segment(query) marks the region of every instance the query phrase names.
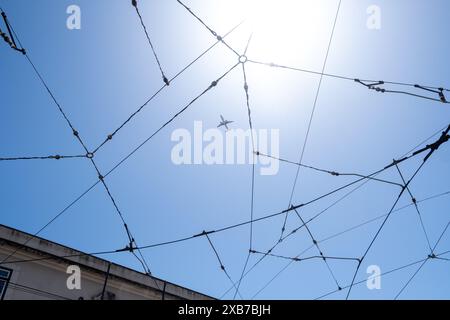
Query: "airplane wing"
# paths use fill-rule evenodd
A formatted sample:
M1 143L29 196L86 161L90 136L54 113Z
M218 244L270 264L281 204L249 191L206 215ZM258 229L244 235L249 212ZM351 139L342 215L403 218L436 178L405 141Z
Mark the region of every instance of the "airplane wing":
M225 123L225 120L223 116L221 114L220 117L223 123L224 121Z
M224 123L220 123L217 127L218 128L225 125Z

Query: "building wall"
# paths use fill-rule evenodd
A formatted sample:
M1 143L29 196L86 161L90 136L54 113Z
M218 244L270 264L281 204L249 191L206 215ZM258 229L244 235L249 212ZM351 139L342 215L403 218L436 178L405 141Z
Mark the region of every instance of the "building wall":
M29 235L16 230L0 225L0 262L13 252L17 251L8 259L6 264L1 264L0 267L5 267L14 270L7 290L4 299L47 299L57 300L68 299L100 299L105 280L109 262L89 255L64 258L57 257L83 254L77 251L40 238L33 238ZM212 299L207 296L124 267L116 264L111 264L104 299L126 300L128 299L139 300L183 299L192 300ZM81 273L81 289L70 290L67 285L67 279L71 276L67 272L67 268L72 265L79 266ZM32 260L41 259L36 261L18 262L22 260ZM21 245L29 240L26 246Z

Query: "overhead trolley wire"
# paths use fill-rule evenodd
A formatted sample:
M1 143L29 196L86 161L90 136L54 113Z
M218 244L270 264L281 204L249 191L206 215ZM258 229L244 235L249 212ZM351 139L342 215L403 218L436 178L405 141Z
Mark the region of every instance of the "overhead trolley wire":
M80 200L98 184L102 183L107 190L109 196L110 194L109 189L104 181L104 179L108 176L143 146L158 133L175 119L197 100L207 92L216 86L219 82L222 79L238 65L237 63L227 71L221 76L217 79L212 82L202 93L195 98L187 105L177 113L157 130L149 137L124 158L106 174L104 176L100 175L98 180L90 187L66 207L54 217L46 224L33 235L24 245L34 238L66 212L71 207ZM128 226L124 224L130 242L123 251L128 251L137 250L140 252L141 248L135 244L136 242L129 232ZM0 264L4 263L7 260L12 256L15 252L14 253L5 258ZM117 206L116 210L121 218L122 220L121 211ZM110 195L111 200L116 207L115 199ZM144 271L148 272L148 269Z
M426 258L421 259L407 264L390 270L385 272L383 272L378 275L373 276L373 278L377 278L394 273L395 272L400 271L407 268L423 263L428 260L430 259L430 257L426 257ZM315 298L315 300L319 300L326 297L338 292L338 290L334 290L334 291L329 292L319 297ZM355 286L367 282L367 279L361 279L363 280L355 281L352 286ZM352 285L348 285L344 287L343 288L343 289L347 289ZM438 257L445 254L441 253L435 256Z
M428 233L427 233L422 217L422 215L419 209L416 198L413 195L411 191L409 186L407 186L406 189L411 198L411 200L418 215L420 224L427 242L427 244L430 250L431 254L433 254L433 249L432 249ZM406 181L398 165L396 165L396 168L404 184L405 185L406 185Z
M380 182L398 186L403 188L403 185L399 183L383 179L375 178L376 177L367 176L357 173L343 173L335 171L320 168L313 166L308 165L295 162L281 158L265 154L258 151L257 150L256 155L273 159L278 161L283 162L310 169L316 171L326 173L336 177L343 176L353 176L363 178Z
M329 272L338 288L338 289L342 289L337 279L328 262L327 259L317 241L310 230L307 223L306 223L297 210L294 210L294 211L304 226L311 239L319 254L322 258Z
M340 260L355 261L359 261L359 258L343 257L328 256L320 255L310 256L302 258L297 257L299 256L294 257L290 257L281 255L272 254L268 254L269 256L283 259L288 260L292 260L295 262L299 262L316 259L321 260L325 259L334 260ZM252 253L264 255L266 253L254 250L253 251ZM310 247L310 248L314 247L314 245Z
M306 149L315 113L322 84L323 78L323 74L325 71L331 47L332 42L333 40L338 19L342 0L339 0L330 37L329 40L326 53L323 64L322 69L322 74L320 77L318 85L316 90L315 97L308 123L307 130L301 151L298 163L302 163ZM290 195L288 207L291 206L299 175L301 166L297 167L297 168L292 188ZM285 215L284 221L282 226L279 240L281 240L284 234L287 222L288 216L289 215Z
M307 202L298 205L292 206L288 209L283 210L275 213L266 215L249 221L249 220L235 224L220 228L202 232L189 237L185 237L175 240L165 242L157 244L142 246L141 249L153 248L158 246L177 243L182 242L202 236L218 233L241 227L249 224L262 221L276 217L295 210L299 208L304 207L311 204L316 202L349 186L355 184L355 182L353 182L332 190L323 195L317 197ZM445 192L421 201L426 201L449 194L450 192ZM305 222L306 225L318 217L318 214ZM419 154L415 154L404 158L405 160L410 159L417 156ZM390 165L381 170L382 172L388 168L393 167ZM361 181L359 179L355 181Z
M308 224L321 216L326 212L339 203L361 188L370 181L369 177L368 175L366 180L339 198L331 204L324 209L319 212L307 221ZM301 225L293 229L288 233L278 242L273 245L266 253L269 254L276 248L281 244L285 242L285 240L296 234L299 230L305 227L305 224L301 224ZM252 266L244 276L245 277L258 265L265 259L268 255L263 256L254 264ZM361 179L351 183L351 185L355 183L361 182ZM381 172L374 174L374 176L378 175ZM310 248L314 248L313 244ZM227 291L224 295L228 292Z
M349 288L346 298L348 299L352 289L353 285L352 285L359 270L362 262L365 258L369 252L389 218L395 208L401 197L410 184L429 159L434 152L443 144L448 141L450 137L448 134L450 131L450 124L446 130L442 133L440 138L436 142L425 147L417 151L412 154L414 156L421 154L426 151L429 151L425 157L424 157L423 161L406 183L400 192L390 210L372 239L369 245L362 256L360 262L357 267L355 273L353 277L352 283ZM398 165L398 161L394 161L396 167Z
M279 64L258 61L251 59L247 61L254 64L300 72L302 73L313 74L322 76L332 78L358 83L373 91L381 93L387 93L402 94L424 99L447 104L450 103L443 92L449 92L450 89L439 87L428 86L404 82L368 80L363 80L356 78L334 74L310 70L301 68L291 67ZM408 87L433 93L438 96L436 98L422 95L407 91L382 88L381 85L387 85Z
M100 180L108 194L113 204L116 211L123 223L127 233L131 245L134 241L134 238L130 236L130 232L121 212L118 207L116 201L112 195L109 188L105 182L102 175L93 158L94 154L89 151L84 141L81 137L80 133L77 131L65 112L47 83L44 79L42 75L38 70L35 64L34 64L29 56L29 53L25 53L24 55L43 85L50 96L55 105L56 105L59 112L63 117L70 128L74 136L86 152L86 157L90 160L96 171ZM12 31L17 39L17 40L21 46L19 38L15 32L12 26L10 26ZM146 272L149 272L149 268L144 258L140 252L142 260L147 267ZM3 262L8 259L11 255L2 261Z
M393 300L397 300L399 296L400 296L413 280L420 271L430 259L437 259L435 258L443 259L438 257L440 256L434 253L434 251L438 245L446 231L450 223L450 221L444 229L439 238L432 249L431 247L431 252L428 256L428 257L411 276L398 293Z
M171 85L163 70L159 59L154 46L148 33L146 25L145 25L139 9L138 7L137 0L132 0L132 5L135 9L140 21L142 27L147 39L150 46L153 54L157 63L159 69L161 73L164 84L167 86Z
M4 9L0 8L1 14L2 17L7 30L8 34L2 31L1 27L0 30L0 36L12 49L17 51L23 54L24 56L26 53L26 51L20 43L20 41L18 40L20 47L16 44L15 38L17 38L10 24L6 14L3 10Z
M221 270L222 270L232 285L235 286L235 285L232 279L224 265L217 250L211 240L207 232L205 231L204 230L203 234L206 238L212 249L220 265ZM236 291L240 296L243 300L243 298L239 292L238 288L236 286Z
M275 279L281 275L281 273L285 271L291 264L295 262L295 260L294 259L290 259L290 262L279 271L278 272L278 273L273 276L271 280L268 282L259 290L251 297L251 300L255 299L256 296L261 292L267 288ZM304 250L295 257L296 258L300 257L300 256L308 251L312 248L314 247L314 245L310 245L309 247ZM263 256L263 258L267 256L265 253ZM254 265L252 268L255 267Z
M398 298L412 281L429 260L429 257L426 258L428 259L426 259L421 263L419 267L408 280L406 283L397 294L394 298L394 300L397 300Z
M113 254L128 251L129 248L122 248L120 249L88 253L83 253L59 256L55 256L40 258L17 260L10 260L2 264L7 264L22 263L46 260L53 259L70 258L74 257L102 255ZM335 233L320 240L316 240L319 244L325 242L361 227L374 222L386 216L386 214L383 214L354 226L339 232ZM174 240L157 243L140 248L142 249L147 249L154 248L180 243L197 238L203 234L195 234L197 235L182 238ZM441 197L450 195L450 191L447 191L425 198L421 200L417 200L417 203L421 203L436 199ZM393 210L393 214L404 210L412 206L412 203ZM261 254L266 254L269 256L277 257L273 254L269 254L254 250L252 250L252 253ZM449 223L444 231L438 239L437 243L439 243L443 236L450 223ZM310 248L314 248L313 244ZM226 230L230 230L229 228Z
M292 262L299 261L299 258L291 258L273 254L272 250L290 236L296 233L299 229L305 227L313 241L313 245L319 250L320 256L314 256L301 259L304 260L323 258L360 261L348 290L347 299L355 283L355 279L362 261L367 254L390 215L400 209L395 209L398 201L405 191L409 192L418 214L431 251L429 258L438 258L431 246L417 203L409 188L411 182L434 152L443 144L450 139L449 133L450 125L439 140L406 157L397 160L371 175L350 174L320 169L312 166L303 165L302 161L313 119L323 77L327 76L354 81L372 90L385 93L399 93L445 103L449 103L444 94L448 89L402 83L353 79L324 73L341 3L339 4L322 72L316 72L270 64L270 66L296 70L320 75L320 80L302 152L300 161L296 163L285 160L287 162L298 165L293 194L299 171L302 166L336 176L355 176L361 178L307 202L296 206L290 204L290 209L256 219L253 218L254 180L255 160L253 162L252 177L251 218L247 221L215 230L207 231L192 236L145 246L139 246L136 242L129 229L113 195L104 180L110 174L176 118L189 108L194 102L211 89L216 86L218 82L236 67L239 63L234 66L182 109L171 118L108 172L103 176L93 159L96 152L105 144L154 98L170 83L164 74L159 60L137 6L137 0L132 0L132 4L135 8L166 85L160 89L142 106L134 113L97 148L90 152L79 133L72 124L47 84L23 48L23 53L46 89L75 136L86 152L85 156L58 156L0 158L0 161L60 159L69 158L88 158L97 172L99 179L92 186L29 239L27 243L59 217L99 183L103 185L117 213L121 219L128 236L129 244L124 248L108 252L115 253L128 251L132 253L141 264L147 275L151 274L141 250L154 247L182 242L202 236L207 238L223 270L236 290L234 295L239 294L239 287L244 276L248 274L264 257L271 256L288 259ZM388 214L384 215L385 219L362 258L350 258L328 257L324 255L318 246L319 241L314 238L307 224L315 219L332 206L305 222L296 209L300 208L325 198L354 184L362 181L366 182L373 180L403 187L397 200ZM236 228L250 224L250 240L249 251L239 282L233 282L223 265L219 255L208 235ZM265 253L254 251L252 245L253 223L271 218L285 213L285 219L280 239L271 250ZM253 130L245 65L241 60L245 56L245 62L249 61L254 63L265 64L247 59L246 54L250 41L250 37L243 56L240 55L231 47L212 29L181 1L177 0L185 9L208 29L216 37L217 42L177 74L172 80L176 78L219 42L221 42L238 56L242 65L244 80L244 85L250 129ZM420 166L410 179L406 183L398 165L403 162L428 150L428 153ZM404 185L374 177L380 173L394 166L397 168L403 181ZM414 87L414 88L436 94L440 98L434 98L405 91L391 90L380 86L387 84ZM303 224L287 235L283 235L288 215L293 209ZM265 255L246 273L247 266L251 253L257 253ZM10 35L11 41L16 48L15 37L22 48L20 41L4 15L4 19ZM399 294L403 291L428 260L426 260L407 283ZM255 149L254 141L252 135L253 159L260 155ZM340 290L339 284L327 263L328 268ZM437 246L448 227L448 224L435 246ZM363 185L362 184L340 199L342 199ZM11 256L11 255L0 263L1 264ZM138 256L134 250L138 251Z
M374 222L379 220L386 216L388 214L383 214L376 217L356 225L345 230L334 234L322 239L318 241L319 243L328 241L334 238L357 229ZM421 200L416 200L417 204L425 202L441 197L448 195L450 195L450 191L446 191L448 192L441 193ZM393 214L400 211L404 210L414 205L411 203L394 210Z
M422 141L399 157L403 161L415 156L417 151L416 150L433 138L440 134L442 140L442 131L446 130L447 126L445 126L440 129ZM320 212L308 220L307 224L312 221L321 215L329 209L347 197L370 181L368 179L361 184L357 187L353 189L342 197ZM303 223L302 225L293 230L279 242L272 246L266 253L269 254L280 244L288 237L296 233L300 229L304 227ZM264 255L245 273L244 278L259 264L262 262L267 255ZM442 196L449 194L449 192L446 192L423 200L421 201L426 201ZM391 164L385 167L385 169L393 166L400 161L394 160ZM277 276L281 274L288 266L285 266L277 275ZM226 295L232 288L231 286L222 296L222 297ZM385 170L381 170L377 173L370 176L376 176ZM387 214L386 214L377 218L381 218L387 216ZM424 152L423 148L418 151ZM342 233L348 232L351 230L347 230ZM425 148L429 148L428 144ZM271 282L275 279L273 279L269 282ZM392 211L396 212L397 210ZM333 237L339 234L332 236ZM399 210L403 208L397 209ZM407 155L412 154L409 156Z
M255 183L255 143L253 126L251 114L250 99L249 92L249 88L247 80L247 75L245 67L246 59L247 61L246 55L253 35L250 35L245 48L244 52L239 59L242 65L242 68L244 84L243 88L245 93L248 121L251 139L252 148L251 177L251 188L250 211L250 219L252 222L254 215L254 205ZM249 247L248 252L246 256L243 268L234 294L233 299L235 299L241 284L242 279L245 272L247 268L253 246L253 223L250 223L249 238Z
M450 221L449 221L444 229L440 235L433 248L432 247L432 252L431 256L435 255L434 252L435 251L437 247L440 243L443 237L447 231L449 226L450 226ZM446 254L449 252L446 252L441 255Z
M105 175L105 177L109 176L113 172L125 162L139 150L149 141L167 126L177 118L189 108L195 102L212 89L217 86L219 82L238 66L238 64L236 64L230 68L221 76L215 80L205 89L193 99L185 106L175 114L146 139L136 147L127 155L121 160L111 169Z
M29 160L58 160L65 159L82 158L86 158L86 155L52 155L48 156L38 156L18 157L0 157L0 161L10 161Z
M93 153L97 153L102 147L113 139L116 134L120 131L138 114L155 98L168 86L164 85L159 89L149 98L135 111L119 126L110 134L108 134L104 141L94 149ZM198 56L182 69L168 81L171 83L180 76L193 65L216 46L220 41L218 40L205 50ZM223 37L224 38L228 36L243 24L243 20L240 23L234 26L231 30L226 33Z
M236 55L239 57L240 56L238 52L234 49L227 43L224 41L224 37L221 36L215 31L211 28L196 14L180 0L175 0L181 5L195 18L219 41L221 42L230 50Z

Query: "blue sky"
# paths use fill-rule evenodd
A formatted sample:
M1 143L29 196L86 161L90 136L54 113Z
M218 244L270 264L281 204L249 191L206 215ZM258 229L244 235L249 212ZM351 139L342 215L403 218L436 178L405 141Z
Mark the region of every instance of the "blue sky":
M25 48L91 151L96 147L133 112L164 84L131 1L49 1L1 0L2 5ZM251 165L174 165L171 160L171 132L182 127L192 131L195 120L202 121L205 128L216 128L220 114L234 121L233 128L248 128L242 70L238 67L105 179L139 244L145 245L183 237L249 220L250 214ZM369 174L383 167L450 123L449 105L404 95L375 93L354 82L324 77L303 163L331 170ZM354 78L388 80L449 88L448 45L443 37L450 26L446 15L450 7L449 1L357 1L343 0L325 72ZM24 57L0 42L1 94L0 157L28 156L58 154L75 156L84 152ZM98 176L87 158L56 161L28 161L0 162L1 223L33 233L95 182ZM295 9L282 1L265 12L259 24L245 23L225 39L241 53L251 32L255 33L247 54L250 59L321 71L339 1L304 2ZM246 65L254 129L280 129L280 157L298 162L320 76L248 63ZM198 94L238 61L236 56L222 44L217 45L155 98L94 157L102 173L108 171ZM170 78L215 42L215 38L176 1L152 0L138 3L166 75ZM123 227L102 185L97 186L42 233L42 237L88 252L121 249L128 243ZM230 286L205 238L201 237L181 243L142 251L155 276L219 298ZM245 298L280 299L312 299L337 289L322 260L295 262L259 294L254 296L288 261L269 256L243 280L240 291ZM361 267L356 280L364 279L368 265L378 265L384 272L427 257L429 252L416 211L411 206L391 216ZM310 230L319 240L388 212L399 192L398 187L371 181L311 223ZM282 163L276 176L255 176L254 218L287 209L297 167ZM450 146L442 145L409 187L418 200L449 191ZM450 297L448 261L430 260L399 298L441 299ZM234 1L186 0L186 4L219 34L225 34L250 13ZM210 235L232 279L239 279L247 253L249 226ZM378 221L320 244L328 256L361 257L383 220ZM355 177L335 177L302 168L293 198L293 204L300 204L350 182ZM435 243L450 218L448 195L418 204L431 242ZM417 265L382 277L382 290L368 290L364 284L353 287L351 298L392 299L416 270ZM254 224L254 250L267 251L279 237L283 216ZM294 256L312 244L304 229L277 248L276 254ZM356 266L354 261L330 261L330 266L342 286L350 284ZM323 210L352 189L348 189L300 210L306 220ZM81 8L81 30L66 29L66 8L73 3ZM381 30L369 30L366 25L368 6L377 5L381 10ZM140 264L130 254L122 253L104 257L139 270ZM408 178L421 163L422 156L401 165L402 171ZM436 253L449 250L450 231L443 236ZM396 169L390 169L379 177L401 182ZM300 226L300 220L294 215L289 216L287 230ZM412 203L406 194L399 201L398 208ZM328 297L337 299L345 298L346 291ZM317 255L313 248L303 256ZM250 266L260 257L252 254Z

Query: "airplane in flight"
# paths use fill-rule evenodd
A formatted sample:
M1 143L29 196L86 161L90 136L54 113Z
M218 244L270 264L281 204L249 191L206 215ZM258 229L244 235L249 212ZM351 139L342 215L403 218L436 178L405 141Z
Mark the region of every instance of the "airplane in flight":
M228 124L235 122L233 121L225 120L223 116L221 115L220 114L221 120L221 121L217 127L225 126L226 129L229 130Z

